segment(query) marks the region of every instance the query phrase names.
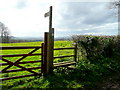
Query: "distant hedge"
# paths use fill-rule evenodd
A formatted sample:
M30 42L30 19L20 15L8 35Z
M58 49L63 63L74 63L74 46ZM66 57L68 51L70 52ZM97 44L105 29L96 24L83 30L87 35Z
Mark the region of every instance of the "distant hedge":
M77 53L81 53L82 56L86 56L86 58L91 60L96 59L102 57L112 57L115 53L119 53L120 51L120 35L118 36L100 36L84 35L74 35L73 37L72 35L72 40L76 43L77 43L79 50L80 51Z

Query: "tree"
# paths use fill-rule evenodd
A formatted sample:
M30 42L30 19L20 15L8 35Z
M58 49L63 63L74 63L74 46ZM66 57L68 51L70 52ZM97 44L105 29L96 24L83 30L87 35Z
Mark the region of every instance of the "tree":
M111 9L117 10L118 8L118 12L116 13L118 17L120 14L120 0L115 0L117 1L110 2L109 7Z
M10 33L7 27L5 27L5 26L1 21L0 23L0 39L2 43L8 43L10 39Z
M120 0L115 1L111 2L111 8L117 8L120 4Z

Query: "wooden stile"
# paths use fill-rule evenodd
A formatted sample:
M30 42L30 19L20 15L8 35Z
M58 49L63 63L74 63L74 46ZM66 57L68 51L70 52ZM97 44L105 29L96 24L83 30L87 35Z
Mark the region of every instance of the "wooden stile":
M54 50L64 50L68 49L66 50L74 49L74 55L71 55L59 56L54 57L54 59L59 58L72 57L74 57L74 61L66 62L54 63L54 68L59 67L64 67L72 65L75 65L77 61L77 45L76 43L74 47L65 48L67 47L63 48L54 48Z

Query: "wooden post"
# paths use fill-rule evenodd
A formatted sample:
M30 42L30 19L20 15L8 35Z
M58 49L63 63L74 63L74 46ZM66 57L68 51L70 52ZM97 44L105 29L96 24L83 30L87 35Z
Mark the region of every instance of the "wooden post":
M41 73L44 73L44 61L43 63L44 59L44 43L40 44L42 45L41 52Z
M119 36L120 38L120 2L118 5L118 37L120 40Z
M51 32L52 26L52 6L50 6L49 17L49 33L53 33Z
M74 61L77 62L77 44L75 44L74 55Z
M44 63L43 61L44 65L44 72L43 73L44 75L48 73L48 69L47 67L48 63L47 58L48 47L47 49L48 43L48 32L45 32L44 35L44 54L43 52L44 56L44 61L43 59Z
M49 17L49 29L48 42L48 49L47 56L48 66L47 64L48 72L49 74L53 72L53 54L54 50L53 52L54 44L54 28L52 28L52 6L50 6Z
M48 40L48 51L47 55L48 67L48 73L52 73L53 71L53 61L54 49L53 51L54 47L54 28L51 29L51 33L49 33L48 37L49 35Z
M49 31L47 43L47 73L51 73L53 70L53 55L54 41L54 28L52 28L52 6L50 6L50 8L49 12L45 13L45 17L49 16Z

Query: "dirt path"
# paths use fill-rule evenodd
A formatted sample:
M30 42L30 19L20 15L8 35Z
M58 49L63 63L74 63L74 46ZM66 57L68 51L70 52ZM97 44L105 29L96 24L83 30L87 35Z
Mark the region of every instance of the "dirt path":
M99 88L103 88L105 90L111 90L115 89L120 90L120 73L116 74L113 75L109 78L97 84L98 89Z

